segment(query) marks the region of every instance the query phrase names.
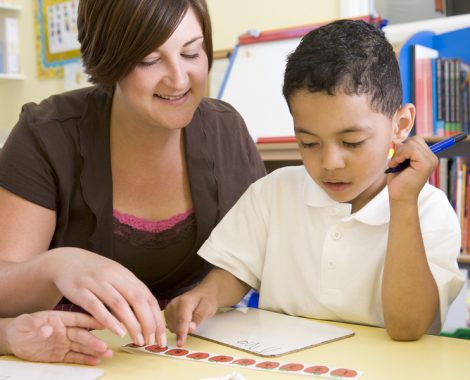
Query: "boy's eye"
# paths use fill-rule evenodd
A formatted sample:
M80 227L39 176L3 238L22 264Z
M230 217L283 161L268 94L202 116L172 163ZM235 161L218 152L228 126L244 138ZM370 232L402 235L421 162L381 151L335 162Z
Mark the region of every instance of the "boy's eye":
M356 148L363 144L364 141L354 142L348 142L344 141L343 144L347 147L352 148Z
M301 140L300 144L302 148L312 148L317 145L318 145L318 143L312 142L302 142Z

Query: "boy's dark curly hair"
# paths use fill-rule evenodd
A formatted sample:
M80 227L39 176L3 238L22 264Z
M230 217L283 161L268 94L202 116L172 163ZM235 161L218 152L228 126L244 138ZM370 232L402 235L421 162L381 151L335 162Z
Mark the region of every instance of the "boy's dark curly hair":
M341 91L349 95L355 95L367 94L370 98L370 104L372 109L391 118L402 103L402 88L398 63L392 47L385 37L383 32L363 21L339 20L313 30L304 36L296 50L288 57L284 78L283 93L288 105L292 95L299 90L305 89L312 92L324 92L331 95Z

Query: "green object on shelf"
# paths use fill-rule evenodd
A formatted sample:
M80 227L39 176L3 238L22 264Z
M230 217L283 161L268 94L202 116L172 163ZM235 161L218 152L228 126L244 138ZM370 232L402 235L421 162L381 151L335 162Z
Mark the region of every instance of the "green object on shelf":
M458 329L453 332L454 333L445 332L441 332L440 335L442 336L456 338L470 340L470 328L458 328Z

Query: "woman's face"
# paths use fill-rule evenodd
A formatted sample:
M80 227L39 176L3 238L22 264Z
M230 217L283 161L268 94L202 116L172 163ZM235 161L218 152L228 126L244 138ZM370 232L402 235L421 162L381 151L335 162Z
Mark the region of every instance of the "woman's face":
M178 27L166 42L146 57L124 78L117 83L114 95L113 107L119 107L118 113L121 122L125 122L135 125L146 126L169 129L180 129L188 125L192 119L195 111L204 95L208 73L208 59L204 47L204 41L202 28L193 9L189 7L187 12Z

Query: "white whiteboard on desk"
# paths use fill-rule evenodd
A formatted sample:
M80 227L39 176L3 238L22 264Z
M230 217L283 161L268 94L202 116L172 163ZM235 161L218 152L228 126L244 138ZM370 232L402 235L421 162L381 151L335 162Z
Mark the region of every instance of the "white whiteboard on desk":
M275 357L299 351L353 336L355 332L351 330L303 318L291 316L260 309L248 308L239 308L221 312L209 319L203 321L192 335L257 355L265 357Z
M255 141L260 137L294 136L292 119L282 92L283 79L287 56L300 44L300 37L280 40L256 43L237 46L232 55L230 64L225 76L223 85L219 94L219 98L233 105L244 118L251 136Z

